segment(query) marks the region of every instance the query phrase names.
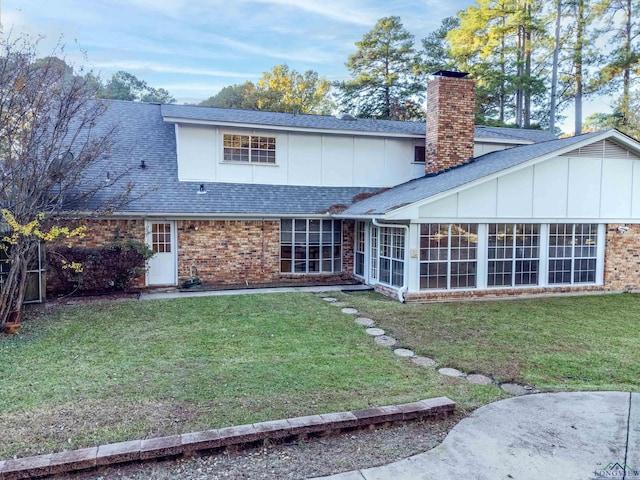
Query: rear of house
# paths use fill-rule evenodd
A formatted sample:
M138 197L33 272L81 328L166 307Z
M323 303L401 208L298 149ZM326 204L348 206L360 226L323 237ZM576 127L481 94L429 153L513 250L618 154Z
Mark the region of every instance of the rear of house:
M291 284L364 282L389 295L410 301L576 291L622 291L639 289L640 144L614 130L558 140L547 132L473 126L474 82L455 74L440 72L429 85L427 123L401 122L168 105L110 101L104 121L120 124L119 150L107 161L114 173L126 171L134 186L134 200L124 209L91 224L84 243L95 245L122 238L144 239L154 252L143 286L179 286L196 269L201 280L210 288Z

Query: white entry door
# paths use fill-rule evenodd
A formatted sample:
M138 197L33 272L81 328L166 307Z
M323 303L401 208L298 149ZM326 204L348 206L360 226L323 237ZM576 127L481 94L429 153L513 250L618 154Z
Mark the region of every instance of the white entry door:
M177 252L176 230L174 221L145 221L146 243L155 253L152 258L148 261L147 285L176 285L176 272L177 268L176 259Z

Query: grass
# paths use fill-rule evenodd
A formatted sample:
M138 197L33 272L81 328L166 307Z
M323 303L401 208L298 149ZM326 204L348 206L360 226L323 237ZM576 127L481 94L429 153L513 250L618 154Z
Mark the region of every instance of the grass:
M405 402L444 395L456 401L462 412L508 395L495 386L477 386L460 379L441 376L432 368L419 367L376 345L350 317L312 294L272 294L198 298L145 302L131 301L60 307L27 318L18 337L0 336L0 458L23 456L126 440L304 415ZM338 295L415 353L435 357L441 365L489 375L498 380L528 383L542 390L638 390L640 379L640 328L640 296L630 294L490 302L419 304L403 305L373 293Z
M0 338L0 458L35 454L125 440L310 414L346 410L397 403L450 394L452 383L431 370L426 371L393 355L392 351L376 346L351 317L311 294L273 294L199 298L146 302L130 301L57 308L45 315L24 321L20 336ZM460 394L469 408L501 396L500 392L464 385Z
M512 381L530 384L541 390L551 391L574 390L638 390L640 386L640 329L637 322L640 317L640 296L635 294L558 297L499 301L419 304L402 305L375 294L350 294L349 302L373 318L380 319L379 325L418 353L436 358L440 364L461 369L468 373L483 373L502 381Z

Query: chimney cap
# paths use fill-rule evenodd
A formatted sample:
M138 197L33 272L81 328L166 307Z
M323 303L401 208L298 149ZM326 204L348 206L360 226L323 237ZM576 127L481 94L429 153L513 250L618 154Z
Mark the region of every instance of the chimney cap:
M455 78L463 78L469 75L470 74L466 72L452 71L441 70L436 72L432 75L437 76Z

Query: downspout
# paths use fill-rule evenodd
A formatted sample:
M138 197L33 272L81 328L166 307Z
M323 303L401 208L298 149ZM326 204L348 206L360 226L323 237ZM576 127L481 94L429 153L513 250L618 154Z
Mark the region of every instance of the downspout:
M401 303L405 302L404 294L408 291L407 279L408 265L407 257L408 253L407 243L409 236L409 226L401 224L389 224L379 223L376 218L372 218L372 224L378 227L399 228L403 228L405 231L405 241L404 256L403 260L404 264L403 280L403 284L398 290L398 299Z

